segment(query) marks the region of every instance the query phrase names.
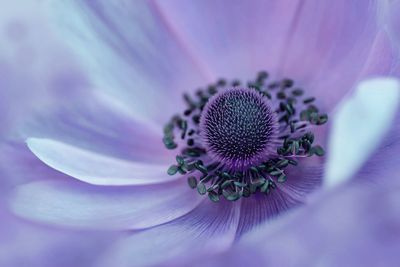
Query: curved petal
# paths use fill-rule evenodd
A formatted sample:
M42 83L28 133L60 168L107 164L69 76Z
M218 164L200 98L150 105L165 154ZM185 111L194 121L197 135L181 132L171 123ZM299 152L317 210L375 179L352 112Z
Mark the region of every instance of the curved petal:
M49 109L46 113L35 116L27 123L21 131L24 139L29 137L55 139L67 143L98 153L131 161L140 162L152 163L156 164L168 162L173 154L165 148L162 142L162 126L152 124L145 120L139 120L131 116L120 107L106 98L89 92L81 93L81 99L67 102L53 109ZM88 88L80 88L83 90Z
M168 20L179 33L185 37L213 72L229 77L252 78L255 72L261 69L267 69L279 77L288 76L298 82L299 86L304 86L308 93L318 96L327 110L332 108L342 96L351 90L355 82L366 75L377 73L384 74L389 72L394 61L389 43L377 22L377 1L372 0L306 1L283 1L279 0L246 2L240 1L199 1L194 3L181 0L157 1Z
M32 1L27 2L15 1L3 6L0 11L0 26L1 30L0 39L1 46L0 55L0 135L4 134L10 135L14 133L14 129L26 120L34 110L41 109L45 110L50 106L75 97L80 94L78 86L87 82L81 72L79 66L69 50L65 46L63 40L57 37L46 18L46 6L44 2L36 3Z
M176 98L180 99L182 91L196 87L210 80L210 74L192 56L184 40L171 29L157 10L153 8L151 1L144 1L134 2L126 0L115 2L103 0L93 1L64 1L56 3L53 15L57 21L61 20L64 31L63 35L67 34L71 45L88 68L99 89L122 102L136 114L154 121L164 123L178 110Z
M400 21L399 17L397 13L400 7L400 1L396 0L391 0L393 1L381 1L381 11L382 9L380 21L385 28L393 42L393 44L397 53L400 53L400 34L398 30L398 29L400 25Z
M10 213L9 208L6 203L11 191L18 185L40 179L47 179L51 178L64 181L72 179L48 167L44 164L31 153L25 144L16 143L8 143L0 145L0 175L1 179L0 194L0 217L2 226L0 229L0 266L16 266L49 267L58 266L62 267L79 266L89 266L93 264L93 255L104 253L110 243L116 240L120 235L120 233L100 231L80 231L56 227L49 227L24 220Z
M379 147L372 153L368 159L359 170L356 176L356 179L361 180L361 179L378 184L390 185L400 185L400 180L397 175L399 171L400 161L399 153L400 149L400 115L400 107L398 107L395 118L390 126L390 130L381 141Z
M10 201L10 205L14 213L24 218L40 222L77 228L125 230L123 229L143 229L171 221L189 212L199 204L202 198L188 187L185 181L180 181L162 185L126 187L102 187L89 185L73 181L39 181L17 187Z
M292 20L296 13L301 0L289 1L274 0L270 1L252 1L228 0L215 2L211 0L201 1L194 1L174 0L172 1L154 1L176 32L183 36L193 49L212 72L229 79L239 78L244 79L252 79L257 72L264 69L275 73L283 52L282 48L286 41L288 32L292 26Z
M42 267L52 267L57 266L61 267L80 266L92 266L94 256L105 252L109 246L110 242L114 242L120 235L113 232L85 231L58 229L47 227L22 221L6 212L2 212L0 206L0 214L2 225L0 232L1 236L0 241L0 266L19 266Z
M350 1L344 0L323 2L316 0L303 1L289 38L281 71L286 75L294 77L306 86L308 92L318 97L323 105L331 110L340 99L353 88L358 81L372 74L386 74L390 73L392 65L397 60L393 57L390 43L378 22L379 14L379 1L371 0L356 0Z
M171 176L167 175L168 165L162 165L139 163L131 162L109 157L73 146L56 140L50 139L28 138L27 144L31 151L41 160L49 166L57 170L84 182L97 185L111 185L115 186L126 185L138 185L159 183L177 179L178 176Z
M345 100L338 107L333 119L328 149L329 153L324 181L327 187L331 187L343 182L354 175L357 171L370 156L382 141L389 130L397 113L400 100L400 84L397 80L380 78L380 79L367 80L359 85L353 97Z
M400 259L398 252L400 248L400 217L398 211L400 207L400 187L381 188L368 185L353 184L353 186L336 188L337 190L321 196L312 204L287 217L267 225L249 235L235 246L229 253L222 254L207 261L203 261L201 266L246 266L333 266L396 266Z
M8 142L0 145L0 175L1 179L0 194L4 196L8 197L8 192L13 190L16 186L34 181L52 178L52 179L63 180L70 180L70 177L47 166L32 153L24 143L16 142Z
M258 227L268 220L274 218L290 209L306 202L308 194L316 189L321 185L323 172L323 162L319 160L314 160L310 158L305 161L300 161L298 166L293 167L289 167L285 170L288 178L286 182L281 184L277 182L277 188L272 190L268 195L258 194L242 202L241 208L241 212L237 235L238 238L251 230Z
M239 216L239 205L222 201L216 204L207 199L193 211L182 217L169 223L136 233L119 242L106 254L99 261L99 266L117 266L124 267L133 266L137 267L144 266L175 266L178 264L189 264L187 266L206 255L208 256L225 250L230 247L234 239Z

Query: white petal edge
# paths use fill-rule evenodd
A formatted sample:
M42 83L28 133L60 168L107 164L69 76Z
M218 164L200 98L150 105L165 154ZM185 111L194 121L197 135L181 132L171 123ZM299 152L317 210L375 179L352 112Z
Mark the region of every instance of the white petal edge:
M72 180L46 180L25 184L17 187L10 196L9 202L10 208L15 215L29 220L52 225L80 229L126 230L131 229L144 229L168 222L180 217L191 211L205 199L188 187L186 181L177 181L162 185L154 185L123 187L95 186Z
M328 159L326 165L324 181L324 186L328 188L336 186L351 178L371 155L378 146L382 138L387 134L398 108L400 95L400 84L398 80L391 78L374 78L360 83L352 96L342 101L338 106L333 116L333 121L328 144Z
M123 267L166 266L190 266L191 263L200 261L203 257L224 251L230 248L235 240L237 227L240 214L240 206L235 203L213 203L207 199L203 199L203 202L188 214L169 223L157 226L150 229L138 232L124 238L112 245L105 254L100 256L97 267L117 266Z
M132 162L107 156L93 152L61 142L56 140L43 138L28 138L26 142L29 148L39 159L52 168L86 183L97 185L122 186L127 185L139 185L152 184L174 180L180 176L169 176L167 173L168 165L163 165Z

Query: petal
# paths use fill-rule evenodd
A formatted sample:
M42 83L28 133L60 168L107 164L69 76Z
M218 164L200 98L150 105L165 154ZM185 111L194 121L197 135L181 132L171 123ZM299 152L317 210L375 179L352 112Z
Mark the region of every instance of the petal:
M54 108L46 110L45 114L35 115L24 127L21 131L24 139L31 137L54 139L80 147L98 153L131 161L151 163L157 164L162 163L169 162L171 157L172 153L163 147L162 138L162 126L152 124L147 121L140 120L132 116L120 107L106 98L90 93L81 93L81 99L68 102ZM85 86L82 90L87 89Z
M378 22L378 1L370 0L360 0L350 1L344 0L323 2L316 0L303 2L290 34L281 71L284 75L289 75L304 84L308 92L318 97L323 105L330 111L340 99L353 88L357 81L371 74L388 74L392 65L396 60L392 56L392 50L390 46L390 40L386 39Z
M138 115L158 122L165 123L173 113L179 110L180 101L174 101L181 98L181 92L200 85L209 80L211 75L193 57L186 44L168 25L149 1L139 2L124 1L112 2L104 0L97 0L88 2L74 1L66 1L55 4L53 15L56 20L61 22L63 36L68 35L67 39L88 69L98 89L119 100Z
M0 218L1 222L0 233L0 266L26 266L49 267L58 266L62 267L79 266L91 266L93 263L93 257L104 252L111 242L115 241L120 235L120 233L100 231L77 231L76 229L70 230L64 228L52 227L48 227L28 221L22 220L18 217L11 214L7 202L10 192L19 184L40 179L47 179L51 178L59 180L70 180L70 178L50 168L44 164L31 153L25 144L12 144L8 143L0 145Z
M30 150L41 160L49 166L61 172L80 180L91 184L100 185L138 185L159 183L177 179L178 176L171 176L167 175L168 165L162 165L139 163L131 162L109 157L73 146L56 140L50 139L28 138L27 143Z
M28 148L25 143L15 142L8 142L0 145L0 174L1 178L0 195L7 196L8 192L13 190L16 186L34 181L46 179L71 180L69 176L50 168L37 158Z
M376 79L365 81L358 86L357 90L352 98L347 99L340 104L334 116L328 149L329 153L324 182L327 187L332 187L350 178L362 165L367 160L371 154L378 146L389 129L397 111L400 98L400 85L397 80L386 78Z
M381 1L381 20L380 22L385 26L387 31L389 35L393 40L393 44L395 47L397 53L399 53L400 51L400 34L398 30L396 29L398 29L400 25L400 21L399 17L397 13L400 7L400 1L396 0L392 0L394 1Z
M22 221L5 212L0 212L0 217L2 222L0 243L0 266L7 266L53 267L56 266L62 267L79 266L91 266L96 255L104 253L111 242L115 241L120 235L113 232L83 231L50 228Z
M151 229L132 234L131 236L119 242L103 257L99 261L99 266L118 266L122 267L127 266L176 266L176 264L191 264L206 255L208 256L225 250L230 247L234 240L239 214L239 205L222 201L216 204L207 199L193 211L182 217L174 221Z
M33 110L42 109L46 110L49 106L74 98L76 93L80 93L77 85L86 82L84 77L70 52L65 46L63 41L57 38L46 17L46 6L44 2L29 1L24 3L15 1L2 6L0 13L0 26L1 30L0 39L1 46L0 55L0 119L1 125L0 134L12 134L14 128L26 120L31 114Z
M186 181L182 181L161 185L126 187L103 187L88 185L80 182L57 180L34 182L17 187L10 201L10 205L14 213L21 217L39 222L76 228L125 230L123 229L143 229L171 221L189 212L199 204L202 198L187 186Z
M359 170L356 176L356 179L363 179L375 183L388 185L388 186L400 184L400 180L398 176L400 161L399 153L400 149L400 116L397 115L400 113L400 105L398 107L395 118L390 127L391 128L381 141L379 148L374 151L372 155L363 165Z
M229 0L216 2L211 0L205 1L193 1L176 0L172 1L156 1L158 7L172 27L181 35L213 73L230 79L237 78L252 79L258 70L266 69L275 73L283 52L282 48L286 42L287 34L291 27L292 19L295 15L301 1L251 1Z
M398 211L400 207L400 187L381 188L358 185L354 186L337 188L335 192L323 195L311 205L294 214L289 218L285 218L268 225L250 235L229 252L202 264L208 266L221 266L222 263L227 266L257 265L262 266L374 266L396 266L400 258L398 254L400 247L400 217Z
M193 48L214 73L231 78L239 77L252 78L255 72L261 69L266 69L279 77L288 76L298 82L299 86L304 86L308 93L319 97L326 110L330 110L345 94L351 90L356 81L372 73L388 74L394 61L389 41L377 23L377 4L375 0L337 1L253 1L249 2L237 1L201 1L193 3L181 0L157 1L160 8L176 31L186 38Z
M321 185L323 170L323 162L318 159L311 159L311 158L306 161L299 161L299 166L289 167L285 170L288 178L286 182L282 183L277 183L277 188L272 190L268 195L258 194L242 202L241 209L240 219L237 233L239 237L262 224L262 223L286 212L292 208L298 206L307 202L307 198L308 194L316 189Z

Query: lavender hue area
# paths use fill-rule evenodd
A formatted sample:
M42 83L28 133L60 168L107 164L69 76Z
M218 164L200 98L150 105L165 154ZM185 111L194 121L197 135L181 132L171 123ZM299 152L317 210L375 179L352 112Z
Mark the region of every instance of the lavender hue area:
M0 195L0 266L88 266L103 267L176 266L397 266L399 262L400 226L399 128L400 76L400 0L340 0L190 1L182 0L160 1L101 0L87 1L18 1L2 3L0 11ZM266 196L260 193L235 201L222 200L215 204L191 189L187 183L187 175L168 176L167 171L176 154L163 146L163 127L170 117L185 110L182 94L216 82L219 78L249 80L260 70L267 70L274 79L290 78L309 95L317 98L318 108L329 115L329 124L313 129L317 141L326 148L325 157L300 158L298 165L287 169L288 180Z

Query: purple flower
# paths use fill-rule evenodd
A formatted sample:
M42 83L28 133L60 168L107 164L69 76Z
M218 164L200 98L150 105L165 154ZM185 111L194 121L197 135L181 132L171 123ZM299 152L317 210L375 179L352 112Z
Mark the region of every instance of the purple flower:
M373 152L379 154L356 177L378 183L376 174L384 163L395 169L388 160L396 151L398 129L391 127L398 100L398 81L390 79L375 79L360 83L363 79L378 75L398 75L396 44L388 13L391 7L378 1L335 1L331 3L318 1L255 1L251 3L240 1L184 1L112 2L99 0L83 2L71 1L57 4L51 13L69 30L63 32L91 80L71 78L61 81L63 88L78 88L70 100L27 122L21 131L28 148L15 142L7 147L11 154L2 162L9 162L5 169L6 176L13 177L19 172L35 181L16 187L10 201L11 210L26 219L71 230L99 231L112 230L114 241L95 263L100 266L135 266L186 265L193 262L223 265L226 259L247 259L240 252L255 252L255 264L293 264L278 257L263 258L263 253L274 254L273 241L263 248L255 233L268 243L270 235L284 248L284 240L273 236L285 231L293 240L307 242L306 233L312 232L313 226L303 233L292 229L298 225L306 227L308 218L318 227L318 219L328 217L319 210L328 208L332 194L318 189L333 188L332 192L340 191L338 186L355 174ZM345 191L344 196L354 201L368 199L379 194L369 188L361 191L360 181L353 179L354 194ZM347 206L339 198L343 210L354 211L370 226L371 219L363 213L364 206ZM387 130L395 133L375 152ZM329 233L328 243L335 231L320 227L317 234ZM279 228L275 233L270 228L271 222ZM288 214L284 212L298 206L303 206ZM318 249L311 240L307 248ZM293 255L302 254L294 246ZM327 151L327 164L325 160L323 146ZM344 225L349 232L355 226ZM304 263L312 262L305 255ZM332 123L326 126L328 115Z

